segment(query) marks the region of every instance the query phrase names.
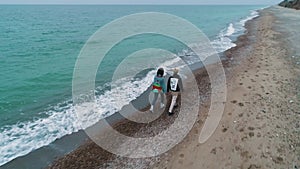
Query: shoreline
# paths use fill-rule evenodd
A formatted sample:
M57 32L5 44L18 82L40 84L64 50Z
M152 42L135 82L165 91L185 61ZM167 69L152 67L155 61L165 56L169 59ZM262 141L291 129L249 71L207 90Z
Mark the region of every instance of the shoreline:
M35 83L45 84L45 86L49 85L48 79L43 77L50 76L55 80L51 81L51 85L43 92L39 92L33 88L29 88L30 95L39 96L26 99L28 95L22 95L25 97L17 97L16 100L20 100L23 105L23 100L27 100L24 104L25 110L19 105L12 104L12 109L5 110L4 115L10 122L3 121L3 125L6 124L9 126L2 127L4 136L2 143L4 144L2 148L3 152L3 157L1 166L18 157L25 156L30 153L43 148L40 147L48 146L56 140L65 139L66 135L77 132L80 128L71 119L76 119L75 114L69 113L72 109L71 93L61 88L56 90L56 85L62 85L68 83L68 78L60 79L68 75L63 71L66 70L72 70L72 65L70 59L65 59L75 54L68 53L63 57L59 57L59 52L54 54L52 59L56 60L56 58L66 63L65 65L58 65L57 69L53 70L54 74L48 74L46 69L40 70L38 75L34 75L36 78L44 80ZM233 45L230 40L224 39L224 36L229 37L233 42L237 35L241 34L244 21L251 18L256 13L251 11L261 7L257 5L251 6L244 6L240 8L228 7L228 9L232 9L238 11L238 15L243 14L240 16L230 15L230 17L221 22L217 20L208 25L219 25L214 29L206 29L210 31L206 34L212 39L212 43L219 51L223 51ZM185 10L173 10L177 8L169 7L160 9L167 10L176 11L175 14L183 15L187 14ZM186 55L194 54L188 50L183 50L174 48L174 53ZM9 137L21 129L23 134L19 136L18 134L12 141ZM20 116L6 116L9 112L20 113ZM102 107L108 108L107 101L100 101ZM17 66L6 69L9 72L21 68ZM55 91L62 94L61 96L55 94L55 97L52 97L51 91ZM192 19L194 18L199 18L191 13L188 18ZM45 48L49 52L45 52L45 56L52 52L50 48ZM102 95L102 93L106 88L101 88L101 86L98 94ZM28 56L35 56L34 52L28 51ZM224 10L223 7L211 7L217 10ZM12 80L19 81L24 78L12 78ZM52 63L42 62L45 67ZM30 61L27 66L31 67L30 65L35 63ZM201 15L201 7L196 7L195 10L200 10ZM109 94L104 96L105 100L109 98ZM15 92L22 94L22 89ZM19 143L22 142L21 146L13 146ZM31 81L31 75L29 75L27 80ZM200 25L206 25L201 20ZM92 16L94 13L85 12ZM57 145L52 145L48 148L55 147ZM133 10L125 8L124 11ZM146 89L144 86L138 90ZM29 11L34 13L34 8ZM56 82L55 79L59 79L62 80ZM84 10L88 10L88 8L81 8ZM14 50L9 51L14 53L16 51ZM144 72L143 72L138 75L144 75ZM40 98L43 94L46 97ZM58 16L54 18L60 20ZM11 98L6 100L10 102ZM20 8L20 10L24 10L24 8ZM210 15L214 19L214 15ZM44 26L42 23L38 25ZM77 41L73 44L78 44ZM8 89L8 94L11 92ZM60 150L59 153L65 150ZM72 17L70 16L66 15L66 17ZM35 21L39 22L40 19ZM78 33L80 32L78 27ZM13 84L8 86L13 86ZM40 108L35 108L37 106ZM114 111L109 111L113 113Z
M124 165L125 161L129 161L136 163L141 162L142 159L134 159L134 160L122 157L119 157L108 152L97 145L88 138L88 141L69 154L65 155L64 157L60 158L46 168L72 168L81 167L88 168L92 167L109 168L113 166L112 161L119 161L116 167L121 167L118 165ZM166 112L164 112L158 119L153 122L147 125L140 125L139 130L136 130L136 123L131 122L123 117L119 113L115 113L111 119L118 119L117 121L113 120L112 121L108 120L108 121L113 127L113 128L126 135L138 137L141 130L148 130L155 125L159 124L163 124L163 121L169 121L164 124L171 124L173 121L175 119L169 120ZM197 68L197 64L191 66L194 74L197 78L197 82L202 85L200 91L203 91L202 95L206 97L205 103L200 103L207 109L207 103L210 99L209 87L210 88L208 75L205 68ZM84 155L85 152L89 152L89 158L97 158L94 153L98 155L105 156L105 158L98 158L96 164L91 164L91 161L83 161L81 160L85 160L85 157L79 155ZM234 47L218 54L221 58L223 65L228 65L230 57L225 53L231 50L236 47ZM147 164L153 163L153 161L156 161L155 157L151 158L146 158ZM240 43L240 37L246 34L241 34L234 43ZM145 111L149 107L148 105L144 107L140 107L141 111ZM258 17L256 17L246 22L245 26L246 30L248 22L253 20ZM148 95L149 91L147 91L141 95L145 95L149 96ZM74 164L77 160L81 161L79 164ZM140 97L133 101L134 102L140 100ZM161 159L166 155L161 155ZM176 108L175 112L179 110ZM165 106L168 107L169 103ZM160 127L163 129L164 127ZM140 167L142 166L136 165Z
M33 151L28 154L24 156L19 157L1 166L1 168L13 168L17 167L21 165L26 168L36 168L45 167L56 168L54 164L60 163L59 161L65 158L69 155L78 153L78 151L86 151L84 150L80 150L90 146L94 148L98 145L92 145L94 144L83 130L65 136L55 141L49 145L45 146ZM108 122L110 124L115 128L123 133L125 133L128 135L134 135L137 131L133 130L134 126L130 122L117 112L109 117L105 118ZM201 63L196 63L190 66L192 69L194 74L198 76L202 76L207 78L207 74ZM141 105L140 101L146 99L140 99L149 95L149 89L136 99L131 102L139 102L136 104ZM224 65L227 61L225 54L226 51L231 50L229 49L219 54ZM105 155L113 158L114 155L112 155L101 148L98 150ZM143 107L139 107L140 111L145 111L149 106L142 102ZM37 158L39 159L32 163L27 162ZM167 117L161 117L158 119L169 118ZM109 162L110 158L104 160ZM237 40L232 43L239 42ZM43 155L47 152L47 156ZM39 158L37 157L43 156L43 158ZM209 82L207 84L202 86L207 86ZM125 128L124 132L121 130ZM127 106L126 104L122 109ZM204 87L207 89L210 87Z
M67 155L60 158L52 164L49 168L59 168L70 167L68 168L78 167L75 162L75 160L82 160L79 165L82 165L79 167L92 167L99 166L98 163L101 163L101 160L109 163L110 162L119 157L114 156L102 149L97 147L84 133L82 130L80 131L64 137L58 140L53 144L49 145L50 147L56 145L65 144L66 140L70 140L77 148ZM240 36L238 38L235 42L238 45L222 53L230 59L232 54L234 58L232 62L232 60L224 60L224 64L227 68L235 64L239 64L235 57L237 53L242 52L246 50L250 51L249 45L255 41L255 37L252 37L251 30L249 34L248 29L254 29L248 27L254 27L252 25L257 18L247 21L245 26L247 29L247 33ZM109 122L118 130L131 136L133 136L139 132L136 128L134 123L132 123L127 120L124 121L124 118L118 113L117 113L107 118ZM194 71L197 76L201 82L203 88L201 90L205 89L209 89L208 84L210 82L206 82L207 84L203 85L203 81L207 80L207 75L205 69L201 68ZM150 125L141 125L140 127L136 127L142 129L143 127L147 128L157 124L163 123L164 120L168 122L164 124L171 124L173 120L168 120L169 117L162 115L157 121ZM82 144L73 142L74 137L79 138L78 142ZM151 159L155 161L153 158L149 158L148 163L151 163ZM131 159L124 158L120 159L126 161ZM90 157L85 157L85 153L89 154ZM105 164L101 167L110 167ZM201 115L203 119L207 115ZM94 163L92 160L100 160ZM133 101L144 100L142 99L137 99ZM203 103L203 105L208 106L207 103ZM47 148L43 147L45 148L45 152L48 152ZM148 95L146 92L141 95ZM161 158L165 158L163 154ZM62 143L56 143L57 141ZM93 158L93 152L95 156ZM104 159L103 156L107 156ZM142 110L146 109L144 107ZM99 153L101 156L99 158ZM198 124L201 125L201 123Z

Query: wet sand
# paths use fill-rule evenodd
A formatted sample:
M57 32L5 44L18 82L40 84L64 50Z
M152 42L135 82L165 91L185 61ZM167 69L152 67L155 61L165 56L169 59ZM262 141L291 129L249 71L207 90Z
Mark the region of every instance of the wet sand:
M181 143L169 151L159 156L149 158L133 159L116 156L102 149L90 140L74 151L53 163L49 168L168 168L240 168L291 168L300 167L300 118L299 75L300 70L296 60L300 55L295 48L294 52L290 50L291 44L287 43L285 37L289 36L289 30L284 27L278 27L279 24L285 24L296 23L300 24L299 19L291 14L295 12L285 8L274 7L261 11L261 16L247 23L248 33L238 38L237 47L225 52L229 59L223 62L227 79L227 98L225 110L221 121L213 136L203 144L199 144L199 134L207 116L210 105L210 90L209 77L204 69L195 72L202 101L199 108L199 114L194 127ZM171 118L164 113L156 120L147 124L138 124L128 121L123 121L113 128L129 136L138 137L145 137L157 134L165 129L173 123L178 113L178 107ZM284 11L289 17L283 18L275 16ZM295 44L300 44L299 38L294 38Z

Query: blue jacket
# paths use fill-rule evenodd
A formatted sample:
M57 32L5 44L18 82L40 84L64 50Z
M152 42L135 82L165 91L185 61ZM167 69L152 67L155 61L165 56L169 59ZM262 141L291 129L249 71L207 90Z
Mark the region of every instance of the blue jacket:
M152 86L153 84L153 88L161 88L164 94L165 92L166 94L166 86L164 77L161 77L155 76L154 79Z

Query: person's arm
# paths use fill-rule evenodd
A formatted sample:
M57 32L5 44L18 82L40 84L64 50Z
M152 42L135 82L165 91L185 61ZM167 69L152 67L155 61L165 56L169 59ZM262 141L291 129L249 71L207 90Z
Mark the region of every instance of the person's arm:
M154 77L150 87L151 89L152 91L153 89L153 87L156 77L155 75Z
M182 80L180 76L179 75L179 79L178 82L179 80L178 84L181 92L183 92L184 91L183 86Z
M164 94L165 92L166 94L166 89L165 78L162 78L161 83L162 89Z
M170 81L171 77L168 78L167 87L167 92L171 91L170 90Z

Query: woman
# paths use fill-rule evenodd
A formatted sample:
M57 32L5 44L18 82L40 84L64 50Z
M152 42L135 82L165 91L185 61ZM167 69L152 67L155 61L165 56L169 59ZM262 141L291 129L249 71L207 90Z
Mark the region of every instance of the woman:
M157 73L155 77L154 76L154 81L152 85L152 91L154 94L154 98L151 104L150 111L153 112L153 109L158 97L158 94L160 94L161 100L160 108L163 108L164 106L164 93L166 93L166 88L164 76L164 70L163 68L159 68L157 71Z

